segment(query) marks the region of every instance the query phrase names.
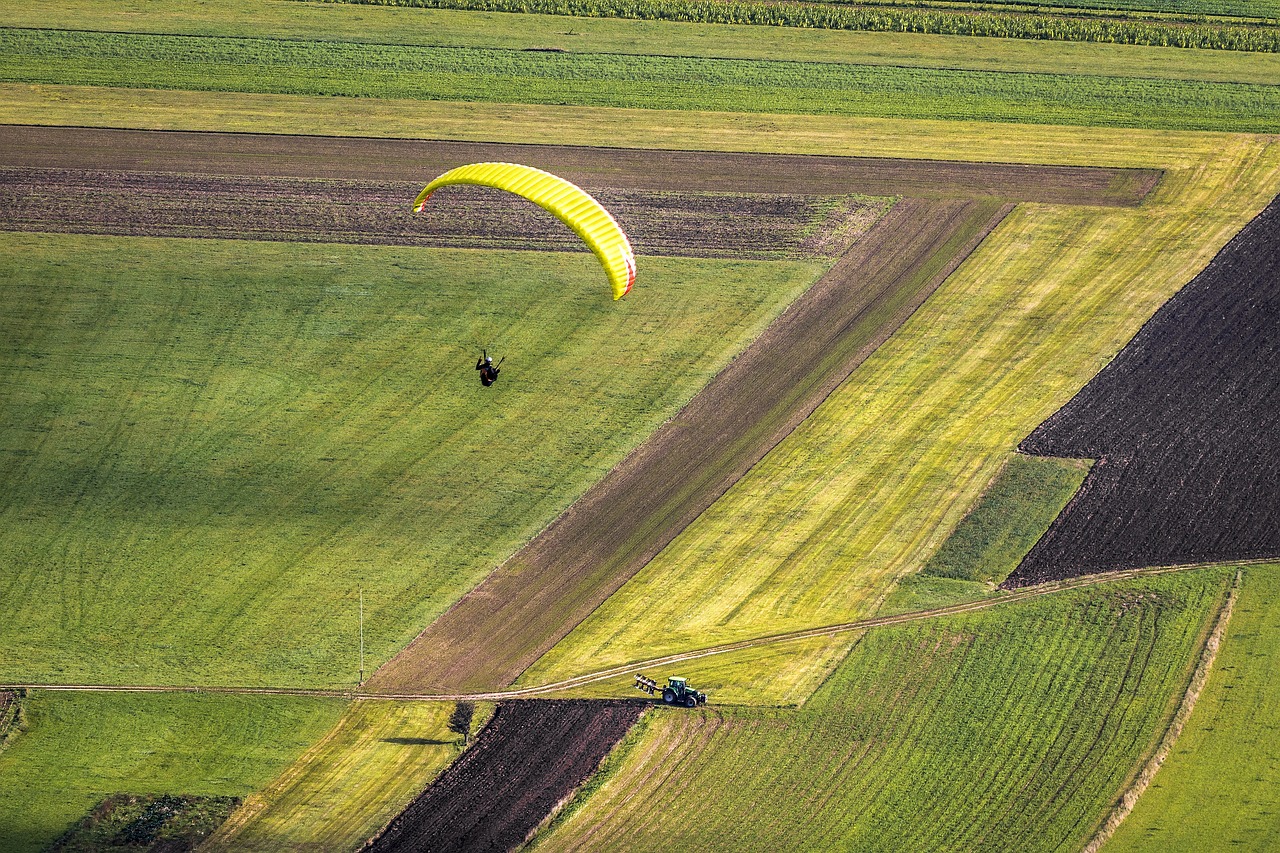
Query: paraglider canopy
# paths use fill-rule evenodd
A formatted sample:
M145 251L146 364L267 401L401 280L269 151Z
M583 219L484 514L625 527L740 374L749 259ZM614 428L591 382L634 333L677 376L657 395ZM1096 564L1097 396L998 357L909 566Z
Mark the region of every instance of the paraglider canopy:
M635 258L628 239L610 213L590 195L572 183L542 170L517 164L492 162L465 165L446 172L427 184L415 201L414 212L422 212L433 191L444 186L462 184L488 186L514 193L535 203L552 213L573 230L594 252L606 271L615 301L629 292L635 281Z

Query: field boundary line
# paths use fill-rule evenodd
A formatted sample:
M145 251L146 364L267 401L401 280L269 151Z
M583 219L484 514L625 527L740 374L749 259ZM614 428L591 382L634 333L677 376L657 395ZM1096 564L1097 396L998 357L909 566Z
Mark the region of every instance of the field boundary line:
M1007 604L1013 604L1047 595L1120 581L1198 570L1235 568L1238 575L1246 566L1280 562L1280 558L1271 557L1220 563L1202 563L1115 571L1090 575L1023 588L1003 595L943 607L778 633L690 651L634 661L551 683L498 691L467 693L379 693L350 689L167 685L116 685L28 683L0 684L0 690L28 689L69 692L198 693L225 695L271 695L360 700L413 701L498 701L538 697L587 685L641 669L662 666L749 649L980 611Z
M1178 740L1196 705L1199 697L1209 678L1231 616L1242 579L1242 569L1237 568L1235 578L1219 611L1214 627L1205 641L1196 670L1157 748L1119 799L1106 819L1083 849L1082 853L1097 853L1124 821L1151 783Z

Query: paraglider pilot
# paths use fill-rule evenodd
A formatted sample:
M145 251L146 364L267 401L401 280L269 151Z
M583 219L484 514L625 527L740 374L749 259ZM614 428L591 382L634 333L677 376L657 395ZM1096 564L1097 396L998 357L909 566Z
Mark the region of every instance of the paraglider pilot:
M491 386L496 380L500 371L500 367L494 364L491 357L482 351L482 357L477 361L476 370L480 371L480 380L485 387Z

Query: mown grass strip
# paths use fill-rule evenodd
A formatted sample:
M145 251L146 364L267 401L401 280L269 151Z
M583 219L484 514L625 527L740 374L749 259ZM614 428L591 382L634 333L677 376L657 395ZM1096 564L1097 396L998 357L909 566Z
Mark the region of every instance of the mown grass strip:
M1058 850L1081 846L1136 766L1150 753L1186 685L1212 618L1228 587L1232 573L1213 569L1048 596L1009 608L868 632L824 686L799 710L726 708L653 713L647 731L585 807L543 838L538 850L650 850L660 846L674 813L690 837L713 838L717 849L973 850L978 849Z
M0 756L0 845L10 853L42 850L109 793L197 795L243 797L264 785L334 725L348 703L334 699L196 695L55 694L34 689L24 701L24 732Z
M1112 43L1187 48L1275 52L1280 51L1280 29L1269 26L1194 24L1165 24L1149 21L991 12L967 12L809 3L748 2L731 0L341 0L360 4L502 12L527 12L582 17L612 17L724 24L740 24L1029 39Z
M451 100L765 113L802 113L1083 125L1266 132L1280 130L1280 86L1094 76L962 71L821 63L621 55L383 45L273 39L176 36L0 29L0 79L14 82L395 99Z

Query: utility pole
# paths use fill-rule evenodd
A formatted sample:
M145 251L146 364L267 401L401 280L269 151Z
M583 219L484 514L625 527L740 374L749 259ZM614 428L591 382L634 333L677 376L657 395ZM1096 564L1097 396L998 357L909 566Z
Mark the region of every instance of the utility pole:
M360 649L360 669L359 686L362 687L364 679L364 648L363 625L363 590L361 585L359 593L359 627Z

